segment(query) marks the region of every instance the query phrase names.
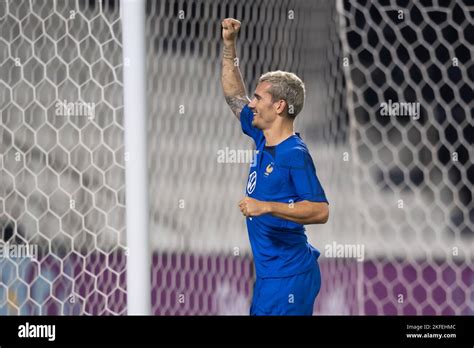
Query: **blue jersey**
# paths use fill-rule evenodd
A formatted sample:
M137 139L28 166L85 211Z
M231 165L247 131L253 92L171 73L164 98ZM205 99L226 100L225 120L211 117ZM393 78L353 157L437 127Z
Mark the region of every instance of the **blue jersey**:
M265 147L266 142L262 131L252 126L253 113L249 107L245 105L240 114L240 120L243 132L254 140L256 144L257 155L250 168L246 189L246 194L250 197L262 201L282 202L287 204L296 203L304 200L316 202L328 202L323 189L317 177L313 161L305 144L298 134L290 137L274 147ZM306 237L304 225L289 221L269 214L246 219L250 242L253 253L257 277L262 278L286 277L306 272L313 268L320 254L318 250L309 244Z

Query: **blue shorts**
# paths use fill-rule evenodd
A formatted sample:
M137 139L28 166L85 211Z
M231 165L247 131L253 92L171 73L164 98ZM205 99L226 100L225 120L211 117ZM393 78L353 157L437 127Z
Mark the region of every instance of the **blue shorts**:
M315 300L320 290L321 284L321 275L317 261L315 267L307 272L292 276L281 278L257 278L254 287L254 292L250 311L250 315L285 315L308 316L312 315Z

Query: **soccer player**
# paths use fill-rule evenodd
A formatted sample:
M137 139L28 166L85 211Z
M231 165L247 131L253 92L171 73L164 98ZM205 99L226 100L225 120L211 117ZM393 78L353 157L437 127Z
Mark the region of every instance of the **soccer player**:
M312 315L315 298L319 292L321 284L321 277L318 263L319 251L307 242L304 225L326 223L329 215L328 202L323 189L317 177L315 167L306 145L298 134L294 132L294 120L303 107L305 95L304 84L295 74L281 71L269 72L261 76L252 100L248 98L236 58L236 37L241 25L238 20L228 18L222 21L223 50L222 71L221 81L225 98L232 111L240 122L243 132L255 141L257 153L256 159L251 165L246 188L246 196L239 203L240 210L245 216L257 274L250 311L250 315Z

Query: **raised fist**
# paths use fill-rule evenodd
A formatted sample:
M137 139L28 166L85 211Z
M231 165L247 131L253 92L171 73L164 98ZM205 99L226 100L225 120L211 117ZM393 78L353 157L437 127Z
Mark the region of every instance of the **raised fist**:
M241 22L235 19L231 18L227 18L222 21L222 36L224 41L231 42L235 40L236 40L237 34L241 26Z

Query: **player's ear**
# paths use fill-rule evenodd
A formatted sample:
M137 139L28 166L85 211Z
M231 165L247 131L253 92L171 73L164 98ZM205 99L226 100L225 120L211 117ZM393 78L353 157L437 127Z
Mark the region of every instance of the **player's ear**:
M277 114L283 114L287 106L287 102L286 101L281 99L275 103L276 109Z

